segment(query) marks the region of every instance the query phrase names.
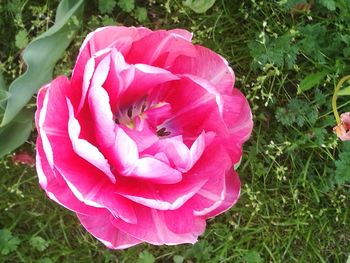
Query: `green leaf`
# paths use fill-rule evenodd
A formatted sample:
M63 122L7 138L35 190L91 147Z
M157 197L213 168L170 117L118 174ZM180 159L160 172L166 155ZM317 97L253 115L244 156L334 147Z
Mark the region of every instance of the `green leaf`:
M309 90L314 87L318 85L325 77L327 74L326 72L322 71L323 72L319 72L311 74L307 76L300 82L297 93L299 94L302 92Z
M135 6L135 0L120 0L118 1L118 5L123 11L128 12L132 12L130 11L134 10Z
M6 85L5 81L3 77L2 71L0 71L0 90L6 90Z
M2 103L6 101L9 97L10 95L7 91L0 89L0 106L2 109Z
M329 10L331 11L335 11L336 7L336 4L334 0L318 0L318 2Z
M2 113L4 111L5 107L5 103L7 99L8 99L10 95L6 90L6 86L1 70L0 72L0 113Z
M25 73L11 83L9 90L10 96L7 102L5 113L0 126L4 126L10 123L20 111L29 101L34 93L44 84L48 82L52 79L52 75L53 69L56 63L63 55L65 50L70 43L77 28L77 18L73 19L76 15L80 20L82 14L83 0L62 0L59 5L56 15L55 24L47 31L32 41L26 48L23 53L23 59L27 66L27 69Z
M195 12L198 13L204 13L213 6L216 0L185 0L187 1L183 1L183 5L190 8L191 9Z
M20 146L29 138L32 128L33 111L27 109L23 109L16 117L16 119L4 126L0 128L0 146L1 144L0 153L0 158L14 150Z
M142 252L139 255L139 257L137 261L135 262L138 263L153 263L155 262L155 258L154 257L151 253L146 250Z
M244 262L249 263L262 263L264 262L259 253L255 251L248 251L244 256L243 258Z
M53 262L50 258L47 257L39 259L37 263L53 263Z
M340 90L338 94L338 96L349 96L350 94L350 86L346 87Z
M7 229L1 229L0 232L0 251L2 255L6 255L13 251L15 251L17 247L20 243L20 240L16 237L12 236L12 233Z
M116 1L114 0L99 0L98 7L99 10L102 14L107 13L111 13L116 5Z
M183 263L184 261L184 257L179 255L175 255L173 258L173 262L176 263Z
M135 16L138 21L142 23L143 22L147 21L148 19L147 13L147 9L143 7L137 7L135 10Z
M15 46L20 49L23 49L28 43L28 34L26 30L22 30L20 31L16 34L15 41Z
M116 23L116 21L114 19L107 15L104 15L101 19L101 21L104 26L108 26L115 25Z
M303 100L297 99L291 99L284 108L280 108L280 107L276 109L275 116L278 122L283 123L281 124L287 127L292 126L296 124L297 126L302 127L308 124L311 126L313 126L317 120L318 114L317 108L312 106L309 102Z
M49 245L47 241L41 237L39 236L34 236L30 238L29 242L31 246L41 252L45 250L48 246Z
M335 177L334 177L336 185L341 185L350 182L350 169L349 171L350 163L350 142L344 142L342 148L342 150L339 155L339 159L335 161L335 167L336 165L335 173Z

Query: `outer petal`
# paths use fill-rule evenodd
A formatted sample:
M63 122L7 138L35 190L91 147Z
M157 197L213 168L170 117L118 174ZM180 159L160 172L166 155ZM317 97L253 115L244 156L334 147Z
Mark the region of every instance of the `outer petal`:
M186 230L190 231L183 233L176 233L170 229L166 222L165 212L159 210L148 208L144 206L139 205L135 210L137 214L138 222L142 222L142 224L137 224L135 225L126 223L118 219L112 219L112 223L118 228L124 232L139 239L155 245L160 245L164 244L171 245L186 243L195 243L199 235L202 234L205 228L205 220L199 218L195 218L191 228ZM172 226L171 222L167 222Z
M191 42L193 35L192 33L186 30L182 29L172 29L167 32L178 35L182 37L188 41Z
M225 139L223 143L230 155L232 162L235 163L239 162L242 155L242 146L244 142L248 139L251 133L253 126L252 114L248 103L246 99L242 93L238 90L234 89L231 95L223 95L224 106L223 115L223 119L226 125L229 136Z
M216 87L220 94L228 94L232 89L235 80L233 71L228 65L227 61L219 55L207 48L197 45L196 44L194 54L191 56L183 56L185 55L178 56L169 68L169 70L175 74L188 74L196 76L209 81Z
M39 92L37 98L37 103L38 107L35 116L37 126L38 134L37 142L36 167L38 174L40 184L50 198L68 209L85 214L92 214L96 212L96 208L88 206L75 197L58 171L53 168L53 153L47 137L44 134L46 141L45 149L43 146L41 132L44 125L48 104L50 94L46 91L50 88L50 84L43 87ZM64 85L65 81L64 79L53 80L52 84L56 90L52 91L54 92L61 87L56 85L60 83ZM64 90L64 87L60 88ZM47 160L50 159L50 162Z
M126 62L133 64L142 63L151 65L166 69L171 64L174 59L180 55L192 56L195 52L195 48L188 40L188 36L184 37L184 34L179 35L179 31L175 32L170 32L162 30L159 30L147 35L139 40L134 42L127 55L126 56Z
M227 210L229 208L237 201L240 191L240 182L237 173L233 170L229 156L225 151L222 146L217 146L217 142L213 142L212 151L212 162L206 165L212 166L211 175L206 184L186 203L191 206L196 216L204 216L205 218L212 217Z
M85 228L89 232L109 248L114 249L124 249L138 244L142 242L142 241L127 234L121 231L115 226L111 223L112 217L110 213L105 210L101 209L93 215L89 215L89 216L77 213L77 215L80 221Z
M97 212L97 208L89 206L77 199L68 186L58 171L53 171L50 166L43 151L42 144L40 138L37 138L37 144L36 167L39 179L39 182L41 186L45 191L48 197L64 207L72 211L82 213L80 214L92 215Z
M124 54L126 54L130 48L133 42L148 34L152 32L148 29L144 28L124 27L110 26L106 27L100 28L93 32L88 35L84 41L81 47L72 75L72 85L76 87L81 87L83 79L84 73L84 69L87 62L95 53L101 50L108 48L115 48Z

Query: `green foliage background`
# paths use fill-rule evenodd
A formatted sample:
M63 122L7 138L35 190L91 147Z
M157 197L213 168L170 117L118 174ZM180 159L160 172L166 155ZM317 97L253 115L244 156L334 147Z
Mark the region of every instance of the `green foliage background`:
M152 28L186 28L194 33L194 42L209 47L228 59L236 74L236 85L246 94L253 110L255 125L253 135L245 147L244 157L238 170L242 180L242 194L239 203L228 212L208 222L207 231L197 244L172 247L143 245L123 251L112 251L107 249L84 230L72 213L50 201L40 189L34 168L13 164L11 155L4 156L0 164L0 262L150 262L248 262L346 262L350 254L350 158L349 144L338 141L331 129L335 124L331 109L331 99L335 85L342 76L350 73L350 0L316 0L307 2L300 0L261 1L218 0L214 1L182 0L94 0L86 4L83 17L72 18L72 23L78 25L71 43L55 67L53 75L70 74L80 45L87 33L101 26L119 24L130 25L142 25ZM37 0L33 1L13 0L0 3L0 68L5 81L0 80L0 117L3 116L8 85L26 71L26 66L22 61L23 47L54 25L56 11L59 1ZM350 111L348 96L343 96L338 99L339 112ZM34 154L35 132L20 149ZM35 97L24 107L31 112L35 109ZM20 125L29 119L25 117L16 119L12 125ZM0 132L0 153L4 148L4 135ZM10 129L9 136L20 129L15 127Z

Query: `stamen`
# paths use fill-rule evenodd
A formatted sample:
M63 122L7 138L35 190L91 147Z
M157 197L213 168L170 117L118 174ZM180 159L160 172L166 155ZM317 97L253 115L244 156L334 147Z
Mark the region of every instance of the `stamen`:
M127 114L129 118L132 118L133 110L132 106L128 108Z
M156 132L158 133L156 133L158 137L164 137L170 135L171 133L170 131L166 131L166 128L165 127L161 128L161 129Z

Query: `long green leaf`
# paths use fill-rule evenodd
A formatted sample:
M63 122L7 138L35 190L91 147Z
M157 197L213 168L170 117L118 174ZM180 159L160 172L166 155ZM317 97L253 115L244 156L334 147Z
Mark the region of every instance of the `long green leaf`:
M32 97L42 85L48 82L52 79L52 74L55 64L63 55L65 50L70 43L78 26L82 11L84 0L62 0L59 5L56 14L55 24L47 31L32 41L23 52L23 59L27 66L26 72L14 81L12 83L9 88L10 97L8 98L6 108L0 127L9 124L29 101Z
M301 81L299 85L298 91L297 93L299 94L308 90L316 86L324 79L327 74L326 72L322 71L320 72L314 73L307 76Z
M9 94L6 90L6 86L1 70L0 72L0 118L2 118L5 108L6 104L5 104L7 99L9 98Z
M30 135L32 127L32 123L33 111L27 109L23 109L17 116L15 120L8 124L0 128L0 158L14 150L23 144L27 140Z

